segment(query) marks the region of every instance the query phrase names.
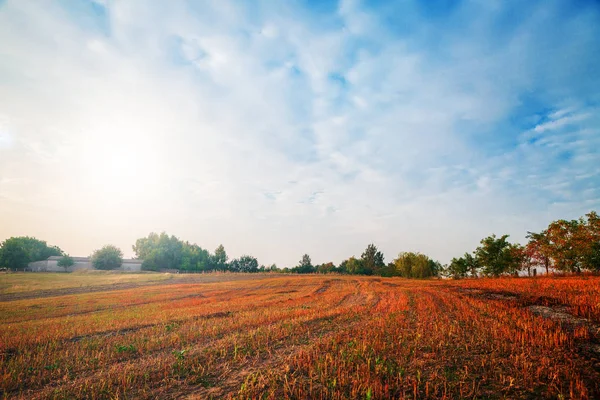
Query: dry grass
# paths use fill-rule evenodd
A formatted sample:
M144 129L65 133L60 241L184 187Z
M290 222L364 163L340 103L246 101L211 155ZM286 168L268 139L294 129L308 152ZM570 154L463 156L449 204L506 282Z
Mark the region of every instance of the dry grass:
M0 294L8 294L71 288L80 287L87 287L128 283L140 283L157 282L167 280L171 278L171 274L137 273L118 272L108 271L81 271L72 273L6 273L0 274Z
M273 276L269 274L254 274L250 275L222 272L189 275L181 274L142 272L103 271L95 270L85 270L72 273L0 273L0 301L18 300L31 298L54 297L61 295L128 289L156 284L201 283L243 280L249 280L264 279Z
M1 302L0 358L0 388L5 397L16 398L329 398L333 399L358 398L591 398L600 395L600 367L597 347L600 337L600 278L555 278L446 281L417 281L363 277L331 276L296 276L223 274L201 278L191 276L150 284L142 279L137 287L65 295L37 298Z

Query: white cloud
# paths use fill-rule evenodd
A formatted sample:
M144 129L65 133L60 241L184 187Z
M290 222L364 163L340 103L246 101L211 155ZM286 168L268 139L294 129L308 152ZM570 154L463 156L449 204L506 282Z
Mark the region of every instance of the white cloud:
M85 254L109 241L127 251L136 238L162 229L213 250L221 241L234 256L253 252L261 262L290 265L308 251L318 263L359 254L370 241L380 244L389 259L401 250L421 250L444 260L473 248L484 234L507 232L519 235L557 217L573 217L589 204L595 192L556 207L529 187L542 175L542 190L566 196L574 187L560 185L591 163L597 154L584 149L598 138L589 110L565 108L549 94L547 101L560 110L548 115L549 120L520 137L505 123L522 104L520 97L533 89L549 93L565 86L558 63L552 72L534 60L538 38L545 32L538 25L554 15L553 6L521 25L508 44L494 43L495 35L487 30L494 13L462 21L468 34L449 33L441 39L439 52L430 40L429 25L411 35L397 35L383 26L382 17L359 2L342 2L337 13L315 24L311 11L290 5L265 5L250 12L242 2L206 2L201 9L187 8L184 3L106 2L110 35L80 25L59 6L10 1L0 7L0 69L8 78L0 82L0 113L9 117L12 148L6 149L6 124L0 123L0 218L10 224L0 224L0 235L37 234L75 254ZM527 144L531 134L546 134L544 139L572 149L574 161L552 175L546 174L549 143ZM575 122L581 125L574 141L562 141L552 134ZM516 143L498 151L493 143L511 135ZM571 47L573 37L556 40L556 52ZM583 30L578 37L594 34Z
M590 117L590 114L583 114L563 116L565 115L560 113L565 111L563 110L557 113L553 113L551 116L552 119L549 121L535 126L534 131L537 133L542 133L549 130L555 130L576 122L580 122Z

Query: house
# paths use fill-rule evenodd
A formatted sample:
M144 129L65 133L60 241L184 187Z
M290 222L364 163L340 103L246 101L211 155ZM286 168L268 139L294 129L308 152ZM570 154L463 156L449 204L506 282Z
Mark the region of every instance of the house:
M28 263L27 270L37 272L64 272L65 268L58 266L58 261L63 257L59 256L52 256L45 260ZM72 267L67 268L67 271L88 270L93 270L94 268L89 257L72 257L74 264ZM129 259L123 259L121 266L118 270L125 271L141 271L143 260Z

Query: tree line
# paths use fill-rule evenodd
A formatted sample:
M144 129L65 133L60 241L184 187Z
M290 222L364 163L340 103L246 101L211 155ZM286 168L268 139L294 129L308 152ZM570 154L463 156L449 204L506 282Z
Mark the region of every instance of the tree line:
M403 252L386 265L383 253L373 244L369 244L360 257L351 257L336 265L332 262L313 265L309 254L303 255L297 265L290 268L280 268L274 264L268 266L260 265L257 259L250 255L244 255L230 260L223 245L219 245L212 253L196 244L181 240L173 235L152 233L145 237L137 239L132 248L137 258L143 261L141 268L148 271L208 272L215 271L248 272L286 272L299 274L316 273L329 273L375 275L390 277L423 278L442 276L457 278L467 277L513 275L525 270L530 275L535 274L540 266L548 274L550 270L564 272L600 271L600 217L593 211L578 219L569 221L565 220L553 221L548 227L540 232L528 232L526 245L508 242L509 235L491 235L481 240L480 244L474 251L452 259L448 265L443 265L424 254L416 252ZM62 256L57 264L66 270L75 262L57 246L50 246L44 241L29 237L14 237L4 241L0 246L0 267L15 269L25 269L30 262L46 259L51 256ZM95 268L107 270L120 268L124 254L116 246L108 245L92 253L91 262Z
M444 271L447 275L455 278L485 276L496 276L512 274L517 274L521 271L526 271L529 276L537 273L538 267L547 274L552 270L559 272L565 272L600 271L600 217L593 211L575 220L557 220L549 224L547 228L539 232L527 232L528 242L524 245L508 242L509 235L503 235L499 237L492 235L480 241L480 245L471 253L466 253L461 257L453 258Z
M302 274L311 273L332 273L366 275L374 275L390 277L397 276L408 278L424 278L437 276L442 272L443 268L440 263L431 259L424 254L412 252L402 252L391 262L385 265L383 253L373 244L369 244L359 258L353 256L343 261L337 266L331 262L321 264L313 265L308 254L303 255L298 265L290 269L290 272Z

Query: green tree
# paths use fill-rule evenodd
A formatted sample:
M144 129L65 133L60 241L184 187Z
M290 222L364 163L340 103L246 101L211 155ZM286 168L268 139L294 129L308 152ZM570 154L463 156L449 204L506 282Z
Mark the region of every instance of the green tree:
M146 237L137 239L135 244L132 247L132 248L136 255L136 258L141 259L147 259L150 255L152 251L158 247L159 239L159 235L153 232L152 232ZM166 233L163 232L161 235Z
M462 258L463 258L467 271L470 275L472 277L476 277L478 276L478 272L481 266L480 265L478 259L471 254L466 252Z
M361 256L362 265L362 269L361 273L369 275L377 274L381 268L384 268L385 266L383 253L378 250L374 244L369 244Z
M143 260L142 269L149 270L157 271L163 269L181 269L183 261L183 253L184 243L174 236L170 236L163 231L161 234L151 233L145 238L138 239L133 247L133 249L136 254L136 258ZM185 267L190 267L190 259Z
M578 249L579 257L579 262L582 269L596 271L600 271L600 218L595 211L592 211L586 215L586 219L580 217L579 228L576 234L576 239L575 243Z
M228 256L222 244L220 244L215 250L213 257L213 264L215 269L221 270L225 270L227 267Z
M600 271L600 242L590 243L589 254L586 255L585 264L586 262L586 268L595 271Z
M334 264L331 262L327 262L329 263L324 263L319 265L315 268L317 273L329 273L334 272L336 268Z
M10 238L3 242L0 251L0 266L16 270L25 269L30 261L29 255L23 246L14 238Z
M96 251L92 254L91 261L94 268L101 270L112 270L117 269L121 266L122 262L123 254L121 250L115 246L111 245L107 245L102 248Z
M435 276L438 274L441 267L438 263L430 259L425 254L410 252L403 252L393 261L398 275L408 278L425 278Z
M547 229L551 257L553 260L553 267L561 271L568 272L575 272L580 270L580 264L581 248L578 244L578 232L581 228L578 220L573 220L569 221L565 220L559 220L551 223Z
M181 247L181 263L179 268L184 271L197 272L205 271L211 268L211 262L212 264L210 253L206 250L195 244L191 244L188 242L184 242Z
M443 267L439 261L434 261L436 260L429 259L428 262L429 263L428 267L431 274L430 276L439 276L443 270Z
M509 260L506 272L517 276L519 271L529 268L529 260L526 253L525 248L519 244L511 244L508 249L509 253Z
M504 235L500 237L493 235L481 240L481 244L475 251L477 262L481 265L483 273L488 276L498 276L507 273L514 273L520 269L522 261L517 250L518 245L514 245L508 242L509 235Z
M457 258L453 258L447 268L447 274L455 279L464 278L467 274L469 270L468 264L464 257ZM464 253L467 254L469 253Z
M30 262L45 260L51 256L61 256L63 253L61 249L55 246L48 246L46 242L32 237L12 237L4 241L0 246L0 266L15 269L25 269Z
M248 255L242 255L239 259L235 259L230 263L229 267L231 271L236 272L258 272L258 262L256 258L252 256Z
M348 273L347 264L348 266L348 260L343 260L339 265L337 269L338 269L339 272L344 274Z
M363 263L362 259L358 259L353 256L346 261L345 268L347 273L352 274L362 274L364 270Z
M393 262L389 262L385 267L379 269L378 274L384 277L388 277L399 276L399 274Z
M65 272L67 272L68 268L73 266L74 265L74 261L72 257L67 254L66 253L63 257L58 260L57 265L57 266L61 267L65 269Z
M310 257L308 254L304 254L301 259L299 265L293 268L292 272L304 274L305 273L311 273L315 272L315 269L313 265Z

